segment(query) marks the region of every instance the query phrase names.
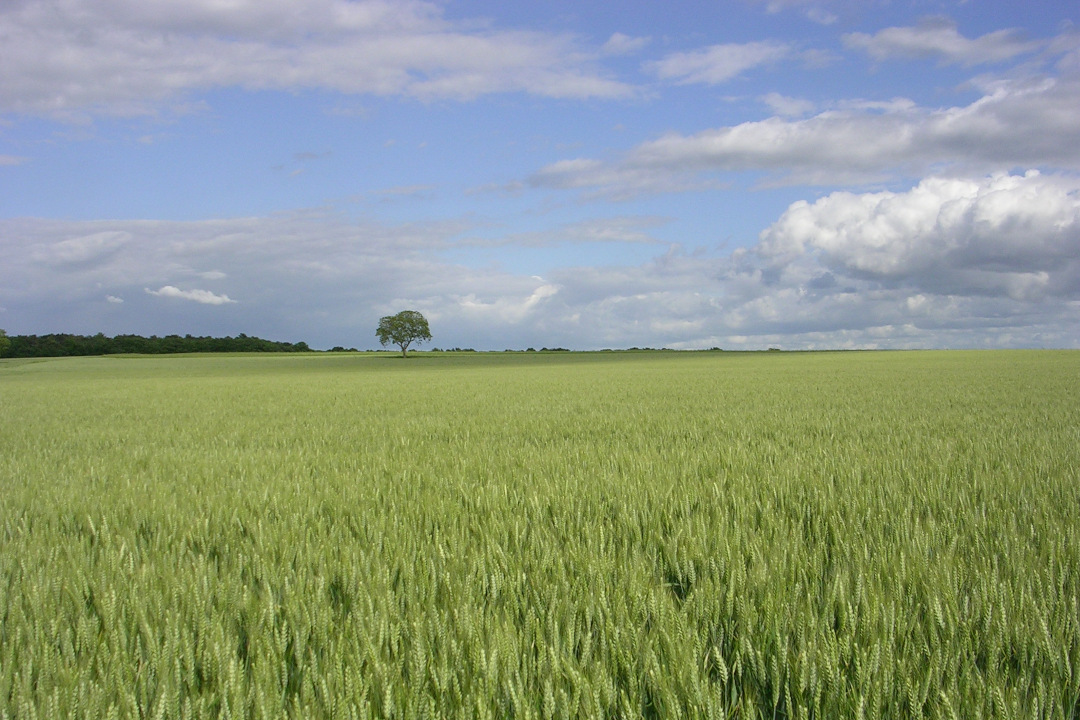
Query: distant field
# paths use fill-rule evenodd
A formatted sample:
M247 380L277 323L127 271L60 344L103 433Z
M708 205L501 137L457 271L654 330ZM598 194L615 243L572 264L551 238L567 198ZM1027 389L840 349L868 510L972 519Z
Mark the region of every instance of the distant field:
M0 361L0 718L425 718L910 718L1074 718L1080 716L1080 351L884 353L420 353L406 362L383 353L71 358L42 361Z

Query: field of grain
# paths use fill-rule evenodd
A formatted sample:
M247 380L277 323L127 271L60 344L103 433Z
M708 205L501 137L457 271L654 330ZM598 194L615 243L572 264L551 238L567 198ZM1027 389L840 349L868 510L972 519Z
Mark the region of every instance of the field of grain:
M1080 353L1052 351L883 353L422 353L404 362L384 354L72 358L43 361L0 361L0 718L1074 718L1080 716Z

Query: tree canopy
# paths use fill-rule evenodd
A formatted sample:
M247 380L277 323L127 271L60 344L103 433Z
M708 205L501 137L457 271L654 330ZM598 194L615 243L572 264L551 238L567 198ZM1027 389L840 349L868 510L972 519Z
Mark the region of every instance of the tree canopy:
M23 335L8 336L0 340L0 355L19 358L38 357L83 356L130 353L141 354L239 352L307 352L311 348L304 342L293 343L272 341L246 335L242 333L236 337L201 337L171 335L160 337L156 336L122 335L111 337L99 333L93 336L67 334ZM4 339L10 344L4 349Z
M402 357L406 359L408 347L414 343L418 344L432 338L427 320L420 312L412 310L406 310L391 316L385 316L380 319L376 334L382 346L392 343L399 346L402 352Z

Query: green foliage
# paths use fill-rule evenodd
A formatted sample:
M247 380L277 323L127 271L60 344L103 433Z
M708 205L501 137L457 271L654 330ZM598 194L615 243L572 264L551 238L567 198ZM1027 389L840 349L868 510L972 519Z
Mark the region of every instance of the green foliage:
M34 357L53 357L88 356L114 354L156 354L230 352L306 352L311 350L305 342L291 343L266 340L241 334L236 337L225 337L221 338L185 335L152 336L148 338L136 335L118 335L112 338L100 333L93 336L58 334L15 336L6 339L12 344L6 355L0 346L0 356L27 358Z
M7 335L5 330L0 329L0 357L6 356L10 347L11 342L9 337Z
M376 333L381 345L394 344L400 347L403 358L407 356L407 348L414 343L419 344L424 341L432 338L428 322L424 316L417 311L407 310L392 316L381 317Z
M372 354L67 359L0 367L0 717L826 718L1074 718L1080 705L1080 352L443 354L421 364L378 362Z

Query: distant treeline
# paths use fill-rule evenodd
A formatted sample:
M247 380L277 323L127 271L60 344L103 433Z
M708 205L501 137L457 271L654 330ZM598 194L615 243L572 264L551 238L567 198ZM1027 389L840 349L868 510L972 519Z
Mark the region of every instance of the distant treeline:
M120 335L109 337L99 333L93 336L65 334L29 335L12 335L7 338L10 342L3 356L20 358L41 357L83 356L129 353L144 354L234 352L305 352L311 350L305 342L292 343L272 341L240 334L236 337L226 337L220 338L171 335L160 337L156 336Z

